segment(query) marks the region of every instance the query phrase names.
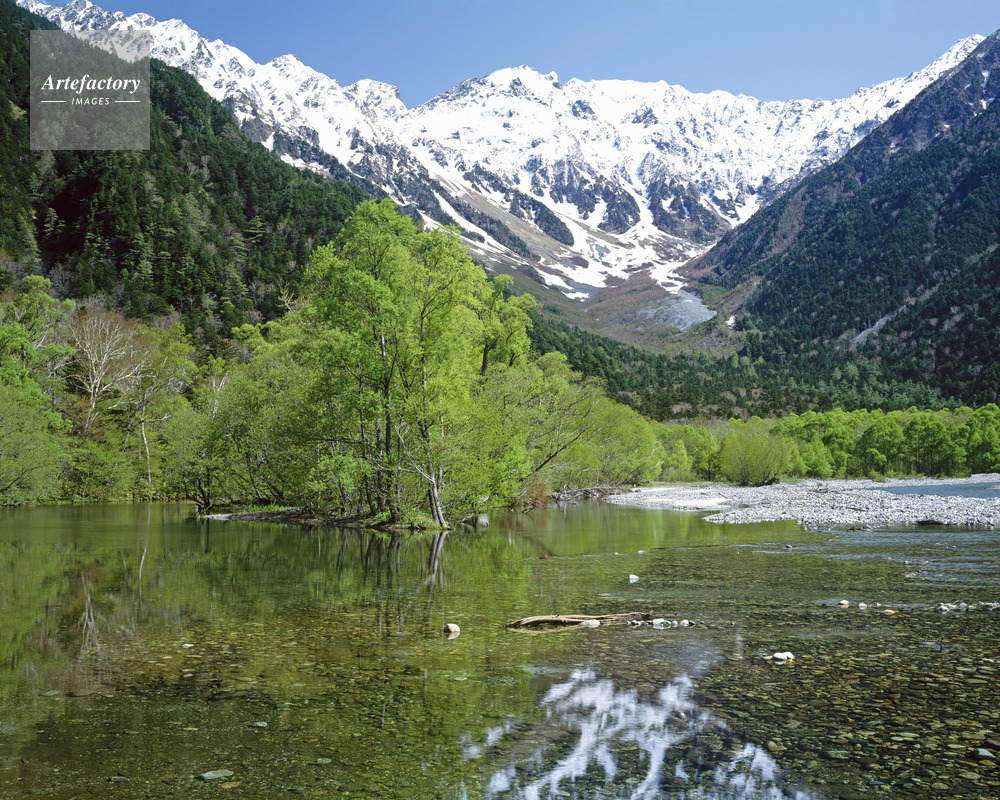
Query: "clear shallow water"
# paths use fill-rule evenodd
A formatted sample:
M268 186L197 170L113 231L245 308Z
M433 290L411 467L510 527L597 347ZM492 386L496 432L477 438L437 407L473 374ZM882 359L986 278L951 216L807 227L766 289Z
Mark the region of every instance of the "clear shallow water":
M975 761L974 749L1000 733L996 676L1000 611L941 616L927 609L938 601L1000 600L1000 550L995 532L919 528L872 532L802 532L790 523L723 527L688 514L594 504L493 518L489 529L415 538L259 524L194 522L186 505L50 507L0 512L0 797L84 797L631 798L994 797L998 788L996 767ZM621 613L637 609L699 624L663 630L618 626L551 632L514 631L503 624L536 613ZM762 656L790 649L797 658L781 667ZM461 635L451 640L440 632L446 621L461 625ZM870 603L868 612L836 605L840 598ZM195 777L213 769L231 773L207 780ZM877 602L900 613L878 614Z
M941 484L914 486L894 486L878 487L878 490L903 495L921 495L994 499L1000 498L1000 486L995 481L986 483L972 484L965 483L959 484Z

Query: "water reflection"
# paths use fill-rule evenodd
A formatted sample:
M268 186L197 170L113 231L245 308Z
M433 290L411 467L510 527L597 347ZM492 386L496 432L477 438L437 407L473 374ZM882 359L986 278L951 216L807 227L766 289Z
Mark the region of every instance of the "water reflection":
M881 795L932 798L964 793L968 773L967 735L1000 738L996 730L995 623L993 613L881 615L821 604L846 599L930 608L938 601L996 600L1000 562L996 531L915 529L847 532L798 531L794 525L727 527L678 514L587 505L492 520L488 529L416 536L193 520L186 506L0 509L0 784L57 797L135 798L141 781L167 779L157 797L222 796L191 776L213 767L233 769L241 798L272 798L304 787L304 797L413 798L810 798L790 775L811 781L834 797ZM669 631L615 628L536 635L510 632L503 623L535 613L611 613L635 610L674 614L706 624ZM949 792L908 784L926 745ZM756 655L786 649L796 651L799 671L776 672ZM897 746L892 735L916 730L936 740ZM454 641L441 634L448 621L463 629ZM983 762L981 786L996 774ZM107 781L134 772L132 784Z
M644 696L635 689L617 689L613 681L586 668L572 672L568 681L552 686L542 698L543 719L527 729L512 719L488 731L482 744L465 741L466 758L495 757L504 764L488 775L485 798L536 800L546 797L627 798L631 800L651 800L668 797L710 800L747 800L754 798L807 800L818 796L792 786L768 752L755 744L739 741L723 722L693 700L694 681L685 673L671 680L652 696Z
M965 497L987 499L995 499L1000 498L1000 484L993 482L985 482L981 483L971 483L949 484L945 483L893 486L878 486L875 490L902 495L925 495L939 497Z

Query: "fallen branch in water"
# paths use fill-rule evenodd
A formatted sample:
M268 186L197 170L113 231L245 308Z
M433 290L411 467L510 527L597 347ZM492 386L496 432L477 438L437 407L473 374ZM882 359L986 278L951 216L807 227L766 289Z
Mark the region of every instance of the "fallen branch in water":
M558 503L574 503L584 499L602 499L608 496L624 493L622 487L618 486L593 486L581 488L567 489L553 491L550 495L551 500Z
M653 614L642 612L632 612L628 613L600 615L551 615L533 616L520 619L504 625L508 628L520 628L535 627L547 625L568 625L579 624L589 620L596 620L603 624L614 623L620 623L632 621L648 621L653 619Z

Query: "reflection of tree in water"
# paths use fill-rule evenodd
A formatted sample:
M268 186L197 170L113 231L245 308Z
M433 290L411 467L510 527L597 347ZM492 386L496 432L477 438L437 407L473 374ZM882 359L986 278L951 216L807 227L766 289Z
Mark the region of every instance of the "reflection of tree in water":
M816 795L787 786L774 759L761 747L738 740L722 721L692 701L693 682L686 674L673 679L653 697L643 697L635 690L617 690L612 681L589 670L578 670L564 683L551 687L542 701L544 720L529 727L510 721L487 732L486 740L481 746L467 740L465 750L468 758L495 757L506 764L488 775L486 798L536 800L547 797L644 799L681 798L704 800L809 800Z
M141 620L146 610L143 602L142 581L147 549L143 548L141 554L120 553L122 570L120 581L116 576L106 592L99 592L103 600L100 610L93 596L92 577L100 584L103 570L93 567L91 576L81 567L78 578L70 584L76 590L72 593L70 607L75 609L81 601L83 605L75 630L71 627L72 637L66 644L67 653L70 657L63 680L69 691L83 692L115 686L124 675L124 659L140 638Z
M411 542L405 544L403 535L396 533L389 536L377 533L362 532L357 534L360 547L359 565L363 582L370 588L357 599L362 611L362 625L367 624L384 637L402 631L406 625L406 619L422 598L426 596L427 610L418 615L428 621L435 588L445 581L441 559L446 533L442 531L431 537L407 537ZM342 570L349 560L347 550L342 548L338 561L338 571ZM424 561L424 566L414 575L412 565L405 563L414 558L417 562ZM365 610L375 610L374 618L367 618ZM418 557L423 555L426 547L426 560Z

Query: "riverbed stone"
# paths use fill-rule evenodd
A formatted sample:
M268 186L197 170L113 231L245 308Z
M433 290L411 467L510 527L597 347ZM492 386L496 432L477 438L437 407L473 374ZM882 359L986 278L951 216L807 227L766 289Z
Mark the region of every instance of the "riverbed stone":
M761 487L714 486L694 490L686 486L658 487L604 498L609 502L628 505L689 510L727 509L706 517L708 521L730 523L751 523L781 520L794 520L805 526L842 526L857 530L896 524L917 524L931 520L940 525L972 525L985 528L1000 525L1000 499L940 496L931 494L899 495L879 490L891 486L934 486L989 481L1000 476L981 475L968 479L921 479L878 482L863 480L816 481L812 480Z
M233 776L234 774L233 770L223 769L212 770L207 771L196 776L199 780L208 781L216 780Z

